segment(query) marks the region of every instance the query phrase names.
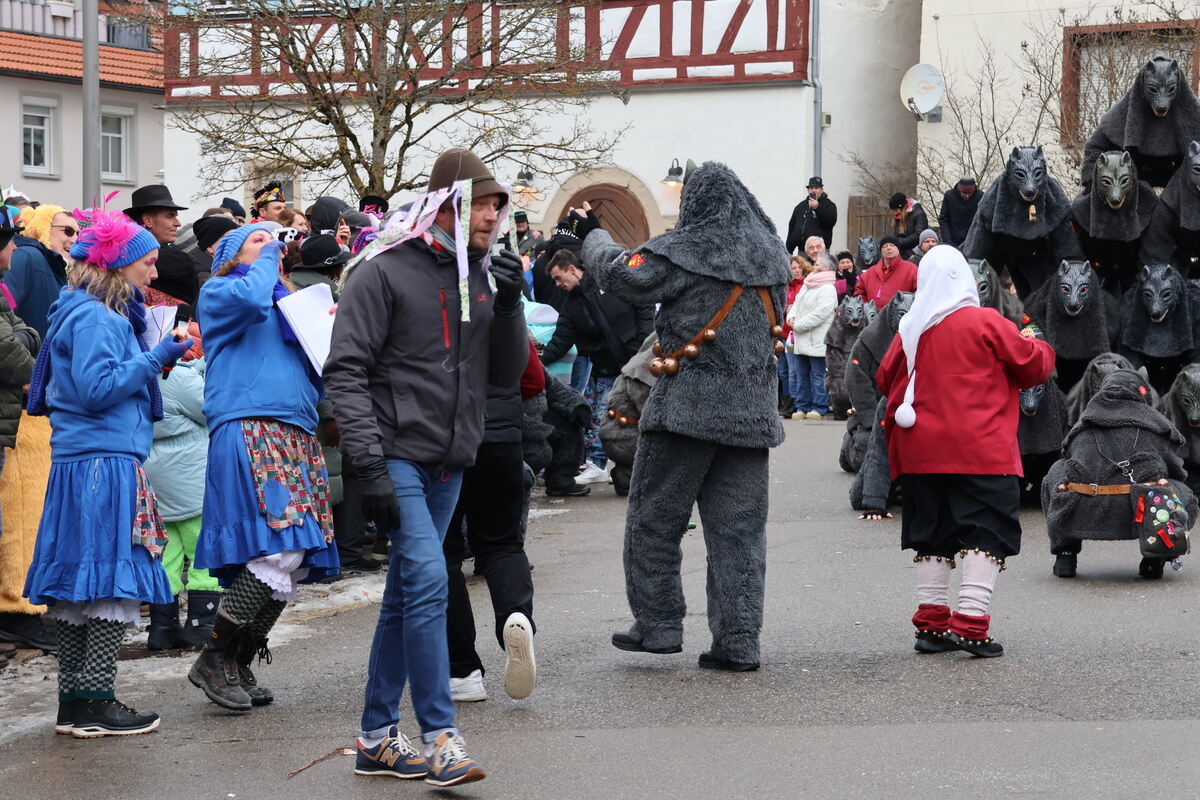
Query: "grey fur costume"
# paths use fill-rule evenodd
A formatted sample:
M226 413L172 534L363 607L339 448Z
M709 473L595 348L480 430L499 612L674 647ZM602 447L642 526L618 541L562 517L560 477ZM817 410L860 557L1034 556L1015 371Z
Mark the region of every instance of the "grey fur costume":
M991 308L997 311L1004 317L1019 326L1021 322L1024 309L1022 301L1003 287L999 276L994 268L985 260L976 259L968 261L975 276L981 307Z
M1065 262L1055 274L1060 277L1074 265L1075 270L1086 270L1086 281L1094 283L1093 290L1080 296L1081 310L1074 316L1068 314L1064 307L1066 300L1060 289L1063 280L1049 280L1027 297L1025 303L1025 312L1039 328L1043 337L1055 348L1056 356L1057 382L1064 392L1070 390L1079 380L1088 363L1099 354L1115 350L1120 332L1120 312L1118 301L1110 294L1100 290L1100 282L1086 262Z
M877 314L874 304L856 296L848 295L840 303L825 338L826 356L826 368L825 389L830 399L830 410L835 419L845 419L851 404L845 381L845 374L850 352L856 341Z
M1134 185L1129 196L1120 209L1114 209L1104 202L1099 191L1090 190L1080 193L1072 203L1072 217L1077 238L1084 256L1106 282L1106 288L1115 281L1116 295L1131 285L1141 264L1139 257L1142 236L1151 223L1158 204L1158 198L1150 185L1137 177L1136 166L1132 166Z
M1184 466L1188 473L1187 484L1195 492L1200 491L1200 364L1194 363L1184 367L1174 381L1168 393L1161 398L1157 407L1174 425L1186 442L1183 454Z
M1127 358L1115 352L1109 352L1098 355L1089 362L1081 379L1067 394L1066 404L1068 426L1073 426L1080 418L1091 398L1097 393L1108 374L1119 369L1135 371L1134 367ZM1157 404L1158 395L1151 386L1152 403Z
M638 443L640 438L638 424L634 422L624 425L620 424L620 418L640 420L647 398L658 379L649 371L649 365L654 356L651 348L658 340L657 333L651 333L644 341L635 355L625 364L610 391L608 401L609 414L602 419L599 432L604 451L615 464L610 473L617 494L624 496L628 494Z
M1180 369L1185 365L1200 360L1200 286L1184 279L1175 267L1168 265L1148 265L1143 267L1134 286L1122 297L1121 314L1121 332L1118 350L1137 368L1146 367L1149 381L1159 393L1166 392ZM1156 322L1152 319L1152 308L1164 310L1166 317ZM1166 302L1167 295L1158 293L1169 290L1171 302ZM1155 299L1147 299L1147 293Z
M1053 378L1044 384L1020 392L1021 415L1019 419L1017 435L1024 476L1021 481L1022 500L1037 502L1042 480L1061 452L1063 441L1069 429L1067 418L1066 397ZM1027 397L1040 391L1040 396L1031 414L1028 408Z
M702 331L738 283L747 287L711 341L701 345L696 359L682 358L677 374L661 376L643 407L626 523L624 558L628 600L636 623L631 631L647 649L670 650L681 645L685 607L680 576L681 542L693 505L698 503L708 552L708 614L714 657L744 664L758 664L765 574L765 529L769 483L768 449L781 443L784 435L777 411L777 363L766 309L754 287L768 287L775 318L781 322L790 272L787 253L773 226L755 198L728 167L708 161L685 180L676 230L651 239L630 255L600 229L586 235L583 260L605 289L631 304L662 303L654 322L663 351L674 352Z
M1156 117L1145 96L1146 82L1151 65L1149 61L1139 72L1128 92L1106 112L1085 145L1081 169L1082 182L1087 186L1092 182L1095 160L1105 151L1126 150L1132 155L1141 177L1153 186L1164 186L1179 166L1187 145L1200 132L1200 105L1189 84L1188 78L1180 71L1175 95L1166 116ZM1164 57L1155 55L1153 61Z
M1188 509L1189 527L1196 521L1197 499L1183 481L1187 477L1183 464L1183 438L1168 419L1149 405L1146 382L1140 374L1120 369L1109 374L1080 419L1069 432L1063 445L1063 457L1054 463L1042 483L1041 493L1052 554L1080 552L1081 540L1135 540L1132 523L1133 511L1130 495L1086 496L1072 491L1058 492L1055 487L1068 482L1108 485L1129 483L1129 479L1116 462L1129 460L1134 482L1144 483L1167 478Z
M1190 278L1194 271L1195 259L1200 258L1200 142L1192 141L1189 145L1185 161L1172 177L1160 197L1152 219L1141 240L1141 260L1142 264L1159 263L1172 263Z
M890 505L894 494L886 436L882 425L875 425L870 435L864 460L853 480L849 493L851 508L862 511L886 511ZM882 418L886 410L887 397L881 395L875 411L877 420Z
M989 187L980 202L977 214L960 249L967 259L986 259L998 273L1008 273L1022 298L1044 282L1062 260L1082 258L1082 254L1071 225L1071 206L1059 182L1047 174L1034 205L1036 212L1035 220L1029 220L1029 205L1011 185L1009 174L1018 151L1029 148L1016 148L1005 171Z
M879 395L875 382L878 367L895 337L901 319L912 305L914 293L898 292L883 310L859 337L851 350L850 360L845 370L845 383L855 414L849 417L839 457L840 466L846 471L856 472L861 468L875 423L875 411Z

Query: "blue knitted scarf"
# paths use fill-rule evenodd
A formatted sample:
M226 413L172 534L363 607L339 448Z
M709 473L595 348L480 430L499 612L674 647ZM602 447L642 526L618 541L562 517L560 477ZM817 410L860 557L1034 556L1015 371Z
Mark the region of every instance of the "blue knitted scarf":
M50 354L55 340L48 334L47 338L42 344L32 372L26 403L26 411L32 416L45 416L48 412L45 402L46 389L51 378ZM141 352L149 351L141 336L147 330L147 317L143 296L140 290L135 288L133 297L126 303L125 314L131 324ZM163 401L156 374L147 384L150 395L152 421L160 421L163 417ZM86 282L74 291L86 291Z

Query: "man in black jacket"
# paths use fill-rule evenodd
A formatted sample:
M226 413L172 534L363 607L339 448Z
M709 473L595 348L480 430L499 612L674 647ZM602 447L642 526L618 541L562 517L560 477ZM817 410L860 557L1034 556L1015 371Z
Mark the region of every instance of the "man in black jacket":
M982 195L977 189L976 179L968 176L960 179L954 187L944 193L943 200L938 219L942 243L958 247L965 241L967 233L976 214Z
M814 175L807 184L808 197L795 207L789 223L785 246L790 254L805 246L806 240L811 236L821 236L827 249L831 246L832 231L837 221L837 207L824 191L822 178Z
M365 515L391 538L391 562L370 657L355 774L424 779L440 787L482 779L484 770L467 755L457 728L450 690L446 626L447 575L442 543L458 498L463 468L472 464L481 443L488 385L515 386L528 362L529 349L521 299L523 265L515 254L505 251L483 266L508 194L476 155L458 148L442 154L431 168L430 194L470 182L470 191L437 197L442 204L427 234L402 241L379 241L350 272L339 300L330 351L323 374L340 432L342 450L357 470ZM519 648L523 679L533 683L533 625L523 614L514 614L504 628L506 648ZM425 753L397 731L400 700L408 682ZM458 239L466 239L466 262L457 261Z
M567 294L554 335L542 353L542 363L549 364L563 357L574 344L580 355L590 358L592 367L585 394L592 408L593 422L586 439L586 458L589 464L577 479L577 483L607 483L607 458L598 434L600 423L607 412L607 397L623 366L637 351L641 343L653 328L654 306L635 306L602 291L595 278L583 269L579 254L565 249L553 254L545 271Z

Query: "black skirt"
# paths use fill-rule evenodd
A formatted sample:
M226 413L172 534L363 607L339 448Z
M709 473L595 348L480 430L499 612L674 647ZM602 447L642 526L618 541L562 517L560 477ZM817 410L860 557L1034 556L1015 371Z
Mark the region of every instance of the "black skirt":
M1021 533L1019 517L1020 501L1019 481L1014 475L910 474L901 476L902 496L902 549L912 549L919 555L950 557L964 549L978 549L1002 559L1019 553Z

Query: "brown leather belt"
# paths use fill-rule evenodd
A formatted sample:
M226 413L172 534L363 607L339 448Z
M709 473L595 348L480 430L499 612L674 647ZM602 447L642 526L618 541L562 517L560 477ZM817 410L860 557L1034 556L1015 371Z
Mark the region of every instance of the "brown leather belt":
M615 409L610 407L607 412L608 417L615 420L620 427L638 427L640 423L640 418L630 415L622 414Z
M1088 496L1104 496L1127 495L1131 492L1131 484L1106 485L1090 483L1068 483L1057 485L1056 489L1059 493L1069 491ZM1164 478L1160 480L1143 484L1149 486L1162 486L1168 484Z
M666 353L658 342L652 347L655 358L649 364L649 371L656 377L677 374L682 358L696 359L703 345L716 339L718 330L744 291L743 285L737 284L733 288L720 309L698 334L683 346L670 353ZM778 325L770 292L769 287L755 287L766 312L771 336L777 340L782 334L782 327ZM784 350L783 342L775 341L775 354L782 354Z

